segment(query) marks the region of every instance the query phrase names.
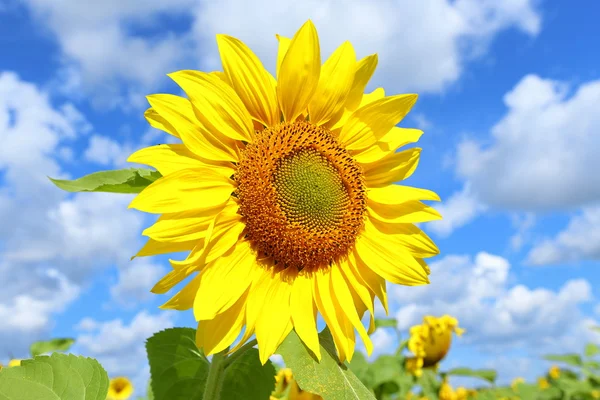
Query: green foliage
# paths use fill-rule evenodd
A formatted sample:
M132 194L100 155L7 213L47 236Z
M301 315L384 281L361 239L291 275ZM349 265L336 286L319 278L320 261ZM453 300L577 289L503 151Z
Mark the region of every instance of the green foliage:
M358 399L362 400L375 399L373 393L368 390L354 374L346 363L339 363L330 330L326 328L319 335L322 359L319 363L316 358L304 344L293 330L280 346L277 352L283 357L287 367L291 368L299 387L304 390L321 395L325 400L352 399Z
M37 356L31 360L24 360L21 366L3 369L0 373L0 400L105 400L108 392L109 379L105 371L95 359L55 353L50 356Z
M576 354L565 354L563 355L545 355L543 358L549 361L554 361L559 362L578 367L582 366L582 360L580 355Z
M45 341L41 341L35 342L30 345L30 352L32 357L46 353L57 351L68 351L75 341L74 339L70 338L57 338L51 340Z
M495 382L497 375L496 371L489 369L483 369L475 370L468 368L462 367L460 368L455 368L450 370L445 373L446 375L455 376L462 376L479 378L487 381L491 383Z
M392 318L375 318L375 326L376 328L387 327L396 328L397 324L397 323L396 319Z
M56 186L63 190L70 192L100 192L123 193L137 193L162 176L158 171L140 168L131 168L129 169L113 170L96 172L74 180L59 180L48 177Z
M150 368L152 391L155 400L187 399L192 400L202 400L209 369L209 362L195 344L195 330L191 328L172 328L157 333L147 340L146 346Z
M595 356L600 353L600 347L597 345L592 343L588 343L585 348L585 349L584 353L586 357L591 357Z
M224 380L220 396L221 400L234 400L238 399L257 400L261 400L268 399L275 385L275 377L276 371L272 363L269 360L264 366L260 364L259 354L257 349L251 348L236 358L232 363L227 365L224 376Z

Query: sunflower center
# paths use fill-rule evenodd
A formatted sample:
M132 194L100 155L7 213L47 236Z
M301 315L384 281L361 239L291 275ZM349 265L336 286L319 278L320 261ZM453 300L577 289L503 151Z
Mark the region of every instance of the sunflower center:
M240 213L245 217L247 237L262 255L279 268L295 267L299 270L325 268L352 250L357 234L362 230L366 201L362 171L358 165L328 130L303 121L284 123L256 132L254 141L246 146L234 177L237 183L236 194L239 200Z
M290 223L297 224L312 230L317 229L321 230L336 226L342 221L348 203L349 197L339 172L331 162L324 157L316 150L312 148L305 148L280 160L274 175L274 183L278 198L278 204Z

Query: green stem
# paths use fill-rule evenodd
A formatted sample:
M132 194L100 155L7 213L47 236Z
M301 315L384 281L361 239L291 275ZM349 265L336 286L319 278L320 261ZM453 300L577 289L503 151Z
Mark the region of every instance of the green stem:
M219 400L224 377L224 373L225 367L224 363L226 360L226 350L219 353L214 354L211 361L209 371L205 388L204 393L203 400Z
M253 339L245 344L236 351L233 353L223 361L223 368L226 368L250 348L254 347L257 343L256 339Z

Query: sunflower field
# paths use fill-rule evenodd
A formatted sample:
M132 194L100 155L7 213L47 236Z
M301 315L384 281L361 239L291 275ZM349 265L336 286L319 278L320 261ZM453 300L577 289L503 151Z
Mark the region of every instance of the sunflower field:
M417 143L423 132L419 129L397 127L417 101L417 94L389 94L381 87L367 93L366 87L378 63L377 53L358 59L351 42L344 42L322 63L319 36L310 19L290 38L278 36L277 71L274 77L245 43L229 35L216 35L223 71L180 70L168 74L185 95L151 94L146 97L150 106L143 115L151 126L171 136L171 143L148 146L132 153L126 161L149 167L99 171L72 180L49 178L62 191L124 193L135 195L128 207L158 217L143 233L148 241L131 259L186 252L185 259L169 259L170 269L147 291L168 297L160 308L193 314L195 327L179 327L158 331L145 342L150 375L145 400L344 400L425 399L436 400L499 399L600 400L600 346L590 342L578 354L548 354L545 359L556 364L534 383L518 378L509 385L496 385L496 371L465 366L445 370L439 366L458 338L469 334L452 315L423 315L422 323L405 332L396 331L398 321L376 317L376 306L388 313L388 289L395 284L407 291L430 282L431 271L427 260L441 253L432 239L421 229L421 224L443 218L433 202L441 201L434 191L401 184L416 171L422 149L403 147ZM31 344L30 359L14 360L0 370L0 400L134 400L134 386L129 376L109 377L101 364L92 358L67 353L75 340L62 338ZM397 347L374 357L372 335L376 329L390 329L397 334ZM456 386L466 378L478 383L470 387ZM272 361L278 354L284 366Z

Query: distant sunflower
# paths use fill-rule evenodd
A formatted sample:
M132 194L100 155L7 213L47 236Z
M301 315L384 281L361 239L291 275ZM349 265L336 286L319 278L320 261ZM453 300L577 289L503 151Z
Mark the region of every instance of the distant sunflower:
M382 88L362 95L378 61L374 54L357 61L352 44L345 42L321 65L319 41L314 25L308 20L291 39L280 37L276 79L267 71L254 53L240 40L224 35L216 35L224 72L179 71L169 75L188 95L189 99L163 93L147 97L151 106L145 115L151 125L181 139L182 143L147 147L131 155L128 161L153 166L164 176L147 187L129 204L132 208L161 215L157 222L142 233L150 238L137 257L190 250L186 260L170 262L173 269L151 289L156 293L165 293L188 276L197 273L163 308L180 310L193 309L198 324L197 343L207 355L223 351L235 341L246 326L238 347L255 334L263 364L292 329L320 359L316 317L318 311L329 327L341 360L351 360L355 345L355 328L371 353L372 345L360 318L368 309L373 331L373 300L376 295L387 310L386 281L404 285L428 284L429 269L423 259L440 253L429 237L412 224L441 218L439 213L419 200L440 200L432 191L393 184L410 176L416 168L421 150L417 148L396 152L401 146L416 142L423 131L396 127L418 99L414 94L385 96Z
M441 317L427 316L423 317L423 324L411 327L408 348L415 356L407 358L406 363L406 369L418 377L422 374L422 368L435 367L446 355L450 348L453 332L460 336L465 331L458 327L458 321L449 315L445 315Z
M128 378L124 377L117 377L110 380L108 393L107 400L126 400L130 398L133 392L133 386L131 382Z
M275 375L276 383L275 388L270 397L271 400L276 399L283 398L287 400L323 400L322 396L300 389L293 376L292 370L288 368L284 368L279 370L276 376Z

